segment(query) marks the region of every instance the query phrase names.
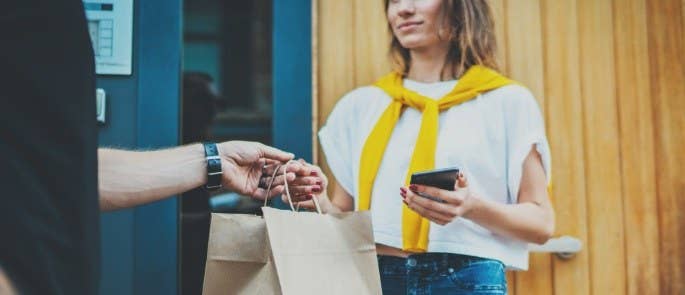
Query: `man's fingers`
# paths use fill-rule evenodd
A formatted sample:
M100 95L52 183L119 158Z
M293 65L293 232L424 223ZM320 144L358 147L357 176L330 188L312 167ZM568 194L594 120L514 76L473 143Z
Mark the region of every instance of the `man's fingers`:
M276 160L270 159L266 159L265 157L264 161L265 159L265 164L268 165L282 165L283 163L283 162Z
M258 188L254 190L250 196L251 197L254 199L260 200L264 200L265 197L266 199L266 190L262 188Z
M286 181L290 182L289 183L293 181L298 177L293 173L288 172L286 175Z
M283 151L270 146L265 145L260 143L259 146L259 151L261 155L261 158L264 158L278 161L282 162L286 162L293 159L294 158L294 154L286 152Z
M277 169L279 169L279 172L282 171L280 162L270 163L268 162L271 160L266 160L266 164L263 166L262 167L262 172L263 176L272 176L276 170Z
M270 183L272 187L280 185L284 185L285 181L287 180L289 184L294 181L297 177L294 173L287 173L285 177L281 174L277 174L274 178L270 176L274 174L268 175L270 174L265 174L260 178L258 186L262 188L268 188L268 187Z
M308 165L298 162L291 162L288 166L288 172L292 172L300 176L309 176L313 170L313 168Z
M271 198L281 194L284 193L285 189L286 188L282 185L280 185L273 188L272 189L268 197Z
M284 187L283 185L279 185L277 186L272 186L268 196L267 195L267 189L263 188L258 188L252 193L251 197L258 200L264 200L264 198L269 197L267 198L272 198L283 193L284 191Z
M283 167L285 166L279 165L265 165L262 169L262 177L270 179L275 175L275 178L278 179L282 180L283 176ZM297 177L296 173L292 172L290 168L287 170L289 170L287 174L287 180L292 181ZM281 185L282 182L277 183Z
M267 197L266 193L267 193L266 189L260 188L258 188L254 190L250 196L251 197L254 199L259 200L263 200Z
M266 175L270 176L278 169L277 174L283 174L283 167L285 167L283 163L279 161L268 159L264 159L265 164L262 168L262 173ZM292 172L298 175L309 175L312 170L312 168L305 166L298 162L290 162L287 167L288 172Z
M261 178L260 179L260 183L259 187L266 188L270 185L273 187L280 185L283 185L285 181L283 180L285 179L283 175L278 175L274 177L269 176L265 176ZM262 185L262 184L266 184L267 185Z

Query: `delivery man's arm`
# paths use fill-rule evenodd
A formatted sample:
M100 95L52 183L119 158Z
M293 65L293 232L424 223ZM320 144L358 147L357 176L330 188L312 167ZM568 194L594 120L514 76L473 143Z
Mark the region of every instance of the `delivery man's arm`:
M113 210L127 208L152 202L187 191L205 184L207 180L206 160L202 143L154 151L130 151L102 148L98 150L98 177L101 210ZM263 175L263 168L266 162L285 162L292 159L293 155L256 142L229 141L217 144L223 169L222 182L223 188L256 198L263 199L267 193L262 184L269 175ZM294 164L289 166L288 180L293 180L296 174L304 175L309 172L307 167ZM271 194L272 196L282 193L283 175L275 179Z

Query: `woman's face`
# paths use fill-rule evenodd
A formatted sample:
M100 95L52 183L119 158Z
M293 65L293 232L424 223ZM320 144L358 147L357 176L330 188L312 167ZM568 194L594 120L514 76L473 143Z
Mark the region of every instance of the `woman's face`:
M411 49L429 48L447 43L447 38L443 35L447 32L442 10L443 6L443 0L389 0L387 10L388 22L392 29L394 35L404 48Z

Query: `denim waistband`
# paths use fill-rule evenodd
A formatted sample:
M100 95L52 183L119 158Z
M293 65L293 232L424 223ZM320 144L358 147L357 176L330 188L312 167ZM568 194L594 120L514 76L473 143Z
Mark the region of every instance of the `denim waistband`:
M409 272L416 273L425 273L446 272L455 269L460 269L473 264L484 263L497 263L502 264L500 261L491 259L464 255L448 253L422 253L418 254L413 254L406 258L392 256L378 255L379 270L381 274L390 275L405 275Z

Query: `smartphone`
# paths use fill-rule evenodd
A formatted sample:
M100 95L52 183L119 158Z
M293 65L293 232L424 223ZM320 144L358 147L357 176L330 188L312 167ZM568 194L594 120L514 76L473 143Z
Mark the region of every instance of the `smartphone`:
M459 168L455 167L451 167L449 168L445 168L427 171L413 173L410 180L410 184L415 184L434 187L445 190L453 191L459 174ZM421 196L439 202L443 202L441 199L421 193L418 194Z

